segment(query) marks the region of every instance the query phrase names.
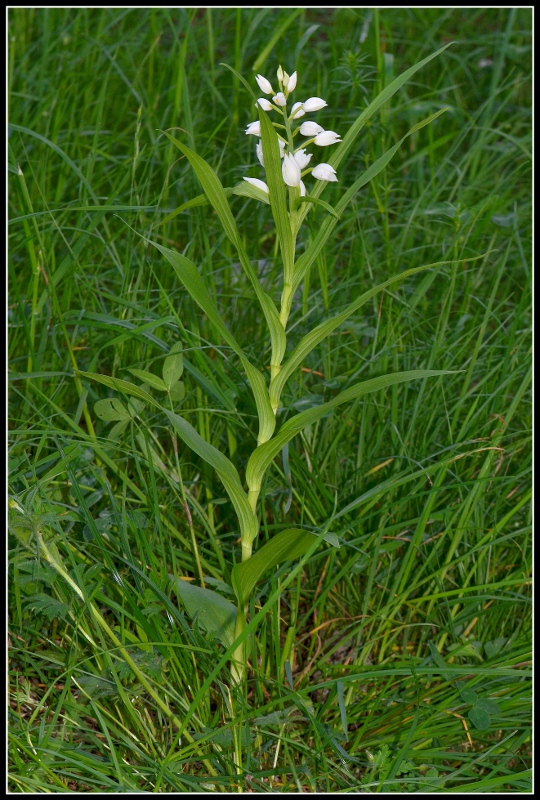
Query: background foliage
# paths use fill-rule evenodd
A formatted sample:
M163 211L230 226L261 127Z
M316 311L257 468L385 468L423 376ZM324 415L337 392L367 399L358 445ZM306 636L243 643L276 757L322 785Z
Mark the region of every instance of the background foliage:
M298 9L17 9L9 11L10 389L10 791L449 791L529 791L530 653L530 111L531 11L527 9ZM229 187L248 175L262 178L252 138L242 133L256 111L223 60L247 77L297 68L302 96L319 95L330 104L317 121L342 135L368 101L397 75L451 39L457 42L420 72L379 113L323 198L333 205L356 176L423 117L447 105L450 111L407 140L385 171L356 197L296 299L291 320L298 338L332 308L334 313L372 285L406 268L455 258L455 264L425 273L383 293L314 352L282 398L287 415L328 400L350 383L399 369L452 369L456 374L393 388L346 406L312 426L277 458L263 489L267 536L290 524L330 525L344 545L338 550L324 545L297 571L256 630L246 697L230 697L225 669L214 675L222 649L186 616L168 575L205 582L225 595L238 534L232 509L211 469L174 439L165 419L136 399L123 422L99 419L93 404L115 394L78 376L78 369L129 379L129 368L161 373L164 358L174 343L183 343L185 396L176 400L183 414L242 470L256 434L255 413L237 358L216 338L163 257L126 226L187 254L197 263L241 345L262 369L269 353L258 307L211 209L193 209L162 225L165 215L201 190L188 165L159 130L168 129L209 161ZM277 297L279 269L268 208L240 196L230 201L266 288ZM291 565L281 567L259 588L252 613L278 593ZM68 581L44 557L45 549L62 564ZM309 225L315 231L325 211L316 210Z

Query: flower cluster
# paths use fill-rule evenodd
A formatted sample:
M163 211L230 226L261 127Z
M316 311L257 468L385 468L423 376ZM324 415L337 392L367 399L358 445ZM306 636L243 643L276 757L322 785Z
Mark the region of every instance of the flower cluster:
M277 72L279 91L275 93L271 83L260 74L256 76L258 86L264 94L272 96L272 102L264 97L258 99L256 105L266 112L276 111L283 116L283 124L273 124L284 132L278 132L283 180L288 187L298 187L301 196L306 196L306 189L302 179L309 174L319 181L334 182L338 180L335 169L329 164L321 163L315 166L307 167L313 155L306 152L306 147L312 143L320 147L325 147L341 141L340 136L333 131L325 130L315 122L305 121L297 128L293 124L306 114L318 111L327 106L326 102L318 97L311 97L304 102L294 102L289 112L287 108L288 98L297 85L297 72L289 76L280 66ZM248 125L245 132L249 135L261 136L260 122L258 120ZM244 177L244 180L268 193L268 187L265 182L255 178ZM260 164L264 167L261 141L256 144L256 154ZM308 140L295 147L294 139L298 133Z

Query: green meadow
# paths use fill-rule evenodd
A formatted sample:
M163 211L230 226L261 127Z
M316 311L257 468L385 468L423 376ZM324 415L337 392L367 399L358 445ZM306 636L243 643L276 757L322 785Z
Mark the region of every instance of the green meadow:
M9 792L529 793L531 789L531 179L532 9L523 8L388 9L188 8L11 8L8 13L8 179L9 755ZM307 427L280 450L263 478L259 503L261 530L253 552L288 527L324 532L327 540L265 572L248 602L245 680L235 684L224 645L182 599L177 581L209 589L234 602L230 567L241 558L238 519L218 474L177 436L166 415L142 397L132 399L88 377L92 373L137 384L134 369L154 375L144 390L153 398L172 346L183 346L183 387L170 406L243 474L257 440L257 410L239 358L190 296L167 259L142 236L193 260L228 327L259 372L269 379L270 345L265 319L235 250L209 204L174 211L203 191L188 161L164 130L206 159L226 188L263 175L247 125L258 118L253 99L232 67L257 93L256 73L274 81L278 66L299 76L294 99L325 98L316 122L343 137L365 108L401 74L450 42L372 115L320 199L334 209L353 182L423 119L447 110L406 138L387 165L355 194L293 297L287 332L289 353L308 332L393 275L432 264L377 293L308 354L283 391L277 426L360 382L398 371L435 370L446 373L387 387L339 406ZM277 303L282 290L283 267L270 207L248 196L230 195L229 205L263 290ZM297 254L307 251L331 211L317 203L298 234Z

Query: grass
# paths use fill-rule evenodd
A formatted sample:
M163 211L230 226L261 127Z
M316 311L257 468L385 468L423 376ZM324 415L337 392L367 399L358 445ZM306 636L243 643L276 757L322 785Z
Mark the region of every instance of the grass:
M530 646L531 494L530 406L531 12L527 9L306 9L19 9L9 11L10 173L9 355L10 437L10 791L15 792L218 791L291 792L529 792L531 746ZM231 695L225 651L185 615L168 575L180 576L226 593L238 537L234 514L210 468L175 440L162 417L146 409L138 422L115 431L94 414L94 402L113 394L77 374L79 370L128 378L127 368L159 370L173 343L184 344L186 393L181 413L242 469L256 437L255 410L236 357L217 340L158 251L151 251L128 226L188 255L198 264L229 325L254 363L268 364L262 318L214 214L203 207L160 223L176 207L201 191L187 163L159 131L170 129L211 163L228 187L246 174L261 177L245 124L255 118L245 90L221 62L227 62L253 82L254 69L270 76L280 60L307 93L329 101L320 123L343 134L362 108L388 81L451 39L456 43L414 77L374 119L323 198L333 205L356 176L425 116L447 105L450 111L408 139L383 173L357 195L296 298L290 319L293 339L373 285L404 269L438 261L453 261L382 293L313 352L281 401L291 414L353 382L400 369L450 369L455 374L396 387L344 406L309 429L277 458L263 486L265 537L292 524L329 526L344 543L279 568L259 588L251 607L251 651L247 690ZM278 298L280 270L268 211L244 197L231 204L268 291ZM61 560L66 580L44 558L40 541ZM310 221L312 235L325 212L319 209Z

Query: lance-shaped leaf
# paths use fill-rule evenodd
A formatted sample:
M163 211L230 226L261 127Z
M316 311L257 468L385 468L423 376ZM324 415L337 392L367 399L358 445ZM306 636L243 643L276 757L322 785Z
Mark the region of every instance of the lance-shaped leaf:
M172 577L176 592L181 599L190 618L196 617L201 627L209 633L213 633L225 647L229 647L234 641L237 610L234 605L216 592L208 589L194 586L187 581Z
M286 339L276 306L271 299L263 290L243 245L228 203L224 189L217 175L207 162L192 150L167 132L163 132L188 159L196 174L210 202L218 216L226 234L237 250L241 264L252 284L264 314L269 330L272 347L272 364L280 364L286 347Z
M328 217L323 221L315 238L306 251L296 262L293 279L293 293L297 290L306 273L324 246L335 226L339 217L343 214L344 210L357 192L381 172L386 166L406 139L415 132L431 122L447 110L446 107L431 115L413 126L401 140L394 145L368 168L349 188L337 204L335 210L336 216ZM317 192L313 191L314 197ZM302 211L304 217L306 212Z
M166 392L168 388L166 384L162 379L150 372L143 370L132 368L127 370L144 383L160 391Z
M240 604L243 605L249 598L254 588L264 573L281 562L294 559L303 556L317 542L327 541L335 546L339 546L339 540L332 534L319 535L300 529L287 529L273 536L271 540L262 546L249 560L235 565L232 571L232 582Z
M270 389L270 400L274 407L278 408L281 393L288 379L304 360L307 355L336 328L340 325L375 295L391 284L423 270L440 266L451 262L440 262L410 269L393 277L373 288L365 292L339 314L317 326L310 333L303 337L277 375L271 382Z
M358 117L349 129L338 146L333 152L329 159L328 163L336 169L345 157L365 124L416 72L447 49L454 42L450 42L415 65L407 70L391 82L368 106ZM325 182L318 182L312 193L316 197L320 196L325 187ZM303 220L308 209L302 211L301 220Z
M392 385L416 379L436 376L450 373L443 370L412 370L378 377L355 385L347 389L328 402L312 408L298 414L286 422L272 439L259 447L253 452L248 462L246 473L246 480L250 491L260 491L263 477L267 468L286 443L307 426L314 423L330 411L341 404Z
M188 258L170 249L151 241L147 240L157 248L167 259L191 296L207 316L211 323L221 336L240 358L245 370L253 392L259 419L259 429L258 442L265 442L271 437L275 428L275 417L270 404L268 389L263 374L253 366L234 337L225 324L194 263Z
M292 278L294 262L294 242L286 200L286 188L282 174L282 163L277 133L267 113L257 106L259 112L263 157L267 182L269 189L270 204L274 220L283 261L285 282L290 283Z
M165 358L162 369L163 379L169 391L179 380L183 373L184 366L183 361L182 342L176 342L171 348L169 355Z
M231 461L222 453L200 436L193 426L182 417L170 411L165 411L175 430L187 445L216 470L234 506L239 522L242 540L246 542L252 542L257 535L258 531L257 519L248 501L247 496L242 487L238 473Z
M95 373L90 373L78 371L79 374L99 382L111 388L129 395L135 396L148 402L155 407L161 409L161 405L155 401L149 393L137 386L126 381L116 378Z

